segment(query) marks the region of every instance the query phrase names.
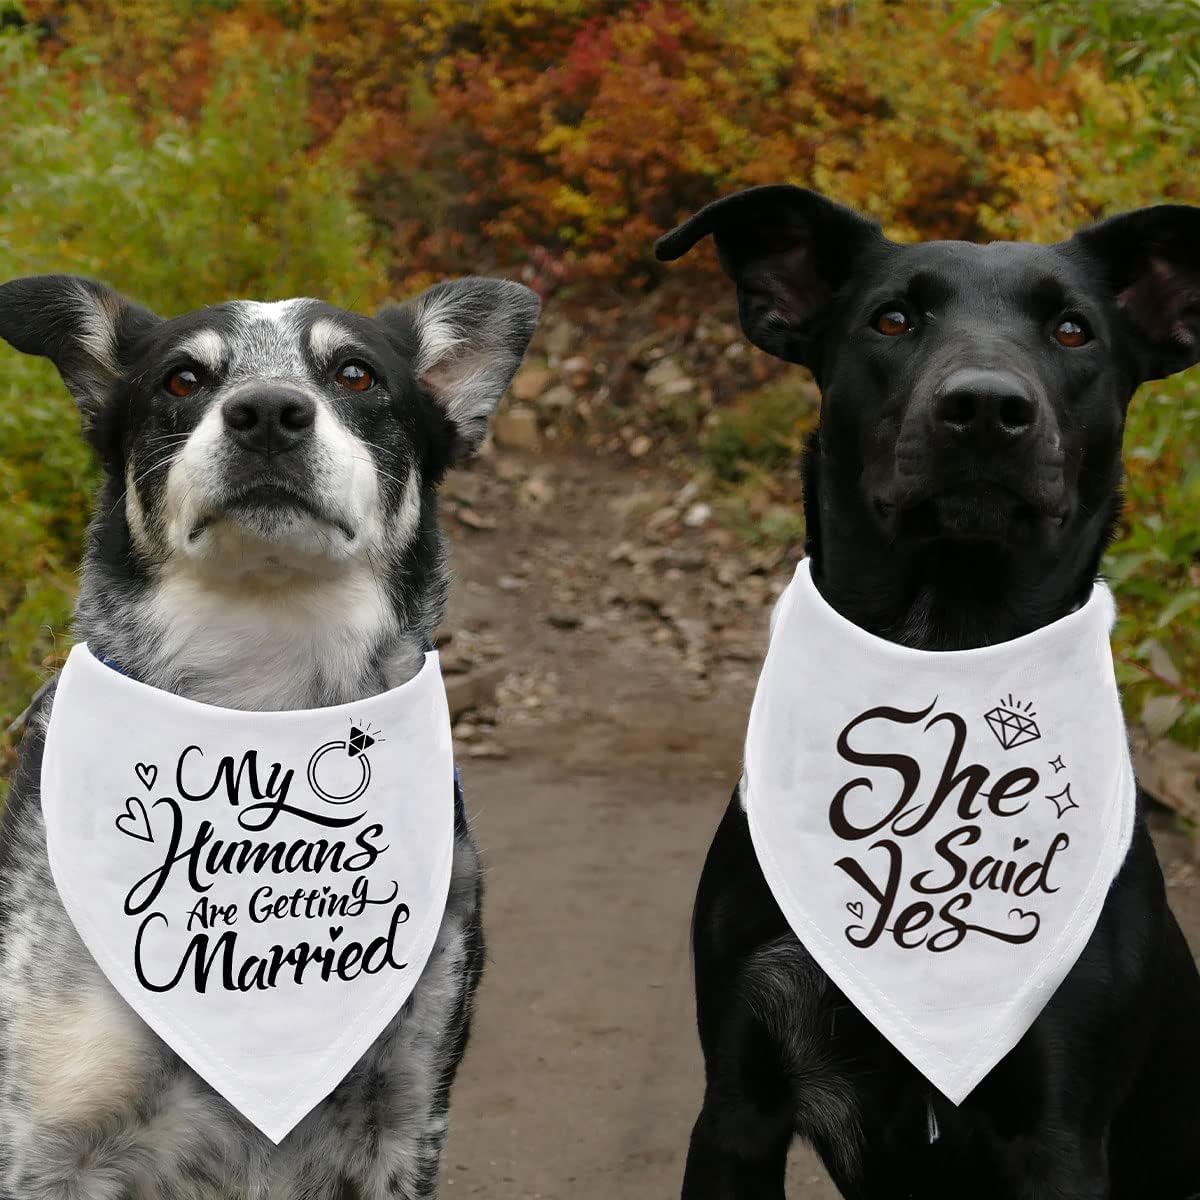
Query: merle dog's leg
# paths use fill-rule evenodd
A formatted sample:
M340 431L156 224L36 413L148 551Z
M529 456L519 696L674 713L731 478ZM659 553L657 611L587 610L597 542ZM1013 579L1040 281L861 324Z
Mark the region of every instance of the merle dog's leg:
M436 1124L403 1167L394 1171L387 1181L385 1196L390 1200L437 1200L441 1159L448 1130L446 1109L443 1109Z
M440 1072L433 1094L424 1134L389 1174L381 1200L436 1200L440 1175L440 1164L447 1136L450 1092L467 1045L473 996L482 971L484 950L481 928L475 922L466 929L463 956L464 985L448 1018Z
M479 913L481 888L477 855L468 838L457 840L450 894L435 948L417 985L397 1019L360 1062L331 1099L330 1119L321 1126L322 1141L309 1147L305 1161L316 1171L326 1162L336 1162L349 1185L344 1200L433 1200L437 1196L441 1155L447 1135L450 1091L467 1044L473 999L482 969L484 949ZM286 1180L279 1182L271 1200L294 1200Z

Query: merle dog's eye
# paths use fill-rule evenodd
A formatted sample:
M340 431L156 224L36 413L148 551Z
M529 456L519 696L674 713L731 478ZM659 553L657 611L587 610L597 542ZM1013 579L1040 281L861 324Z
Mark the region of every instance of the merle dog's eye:
M200 381L196 373L190 369L184 368L171 373L164 382L164 390L173 396L183 398L192 394L200 387Z
M1070 316L1061 320L1054 331L1055 340L1061 345L1068 348L1077 348L1091 340L1091 335L1081 318Z
M363 363L351 361L341 366L335 376L335 382L342 388L355 392L364 392L370 389L375 383L374 375Z
M887 336L896 336L912 332L915 326L909 315L899 308L887 308L876 314L872 323L874 328L879 332Z

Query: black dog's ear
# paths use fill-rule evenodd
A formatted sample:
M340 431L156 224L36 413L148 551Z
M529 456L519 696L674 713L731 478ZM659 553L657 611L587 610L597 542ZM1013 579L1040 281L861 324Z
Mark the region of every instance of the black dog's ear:
M437 401L455 428L460 459L476 451L486 435L489 419L515 374L534 332L541 304L535 292L518 283L506 280L470 277L436 285L403 304L384 309L377 318L400 337L406 352L411 356L417 377Z
M878 225L845 207L806 189L788 185L771 185L750 189L716 201L658 240L654 250L659 261L676 260L706 235L713 234L721 266L737 286L739 316L744 332L753 343L774 356L813 367L833 299L850 272L855 258L868 246L885 242Z
M1141 380L1161 379L1200 362L1200 207L1181 205L1158 205L1112 218L1077 234L1066 247L1080 249L1098 266L1129 326L1130 340Z
M73 276L45 275L19 279L0 285L0 336L20 352L51 359L80 407L86 427L92 423L115 383L121 377L132 345L161 320L101 283Z

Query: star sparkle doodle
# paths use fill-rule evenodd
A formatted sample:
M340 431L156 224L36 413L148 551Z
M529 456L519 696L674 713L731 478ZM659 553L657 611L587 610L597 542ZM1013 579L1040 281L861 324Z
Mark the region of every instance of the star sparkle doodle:
M1069 782L1060 793L1050 794L1046 796L1055 806L1058 818L1061 819L1068 811L1080 807L1071 795L1071 786Z

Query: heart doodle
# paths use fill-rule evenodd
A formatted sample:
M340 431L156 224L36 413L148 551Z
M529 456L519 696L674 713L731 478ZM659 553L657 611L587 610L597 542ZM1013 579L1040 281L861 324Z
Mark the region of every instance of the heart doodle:
M329 930L331 941L337 939L341 934L343 930L343 926L330 926Z
M863 917L864 907L861 901L856 901L846 903L847 910L854 916L859 919Z
M1034 923L1033 927L1035 932L1041 927L1041 920L1040 916L1036 911L1024 910L1015 907L1009 910L1008 915L1009 919L1015 919L1023 921L1031 917Z
M138 763L135 767L135 772L138 778L148 791L153 788L159 770L155 764L150 764Z
M153 842L153 835L146 809L141 799L135 796L127 797L124 812L118 815L115 821L116 828L126 835L142 841Z
M1017 837L1019 838L1014 838L1013 845L1013 850L1016 851L1021 850L1029 844L1029 839Z

